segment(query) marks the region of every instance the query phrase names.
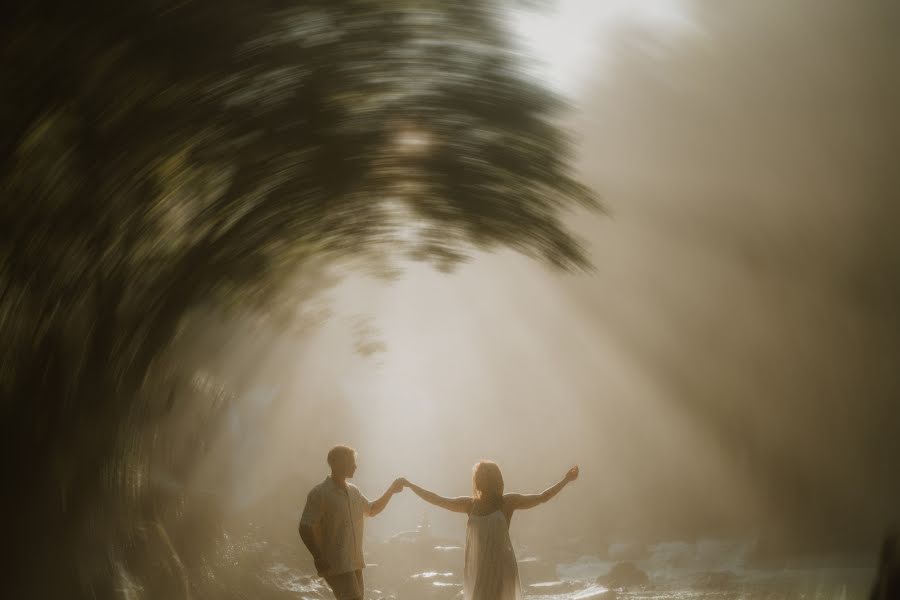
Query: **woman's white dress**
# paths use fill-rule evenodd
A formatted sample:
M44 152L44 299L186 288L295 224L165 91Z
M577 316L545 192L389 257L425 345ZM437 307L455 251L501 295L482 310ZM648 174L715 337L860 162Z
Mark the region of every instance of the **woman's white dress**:
M510 540L507 520L501 509L487 515L470 515L467 526L465 556L464 589L465 600L521 600L523 596L520 584L516 557Z

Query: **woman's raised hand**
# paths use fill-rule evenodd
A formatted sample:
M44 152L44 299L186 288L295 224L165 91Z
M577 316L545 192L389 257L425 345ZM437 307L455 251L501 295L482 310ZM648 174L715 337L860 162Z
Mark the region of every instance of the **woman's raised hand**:
M579 466L574 466L566 473L565 478L566 481L569 482L575 481L579 475Z

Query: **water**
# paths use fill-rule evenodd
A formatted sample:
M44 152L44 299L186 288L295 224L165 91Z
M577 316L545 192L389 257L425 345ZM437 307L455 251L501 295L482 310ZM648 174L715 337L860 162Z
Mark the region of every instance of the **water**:
M796 568L755 569L745 566L741 553L728 552L725 546L715 553L694 544L659 545L650 549L645 557L633 561L627 573L647 575L646 584L610 584L606 577L619 561L586 555L570 561L520 553L520 573L525 597L534 600L861 600L867 599L874 575L873 568L804 565ZM370 544L367 554L379 560L368 565L365 573L369 600L449 600L462 598L462 547L409 538ZM321 579L283 562L271 565L262 579L276 599L281 594L303 600L317 600L331 597Z

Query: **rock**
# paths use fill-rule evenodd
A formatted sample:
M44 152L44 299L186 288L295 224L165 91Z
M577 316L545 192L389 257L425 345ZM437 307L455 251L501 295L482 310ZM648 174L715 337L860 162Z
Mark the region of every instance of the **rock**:
M647 574L632 563L628 562L618 562L606 575L598 577L597 583L611 589L638 587L642 587L649 584L649 578Z

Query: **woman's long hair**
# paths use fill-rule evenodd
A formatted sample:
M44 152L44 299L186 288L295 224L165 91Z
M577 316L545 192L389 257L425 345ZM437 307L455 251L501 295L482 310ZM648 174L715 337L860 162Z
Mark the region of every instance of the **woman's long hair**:
M499 504L503 497L504 485L503 477L500 468L494 461L482 460L475 464L473 468L473 495L475 499L482 499L490 502Z

